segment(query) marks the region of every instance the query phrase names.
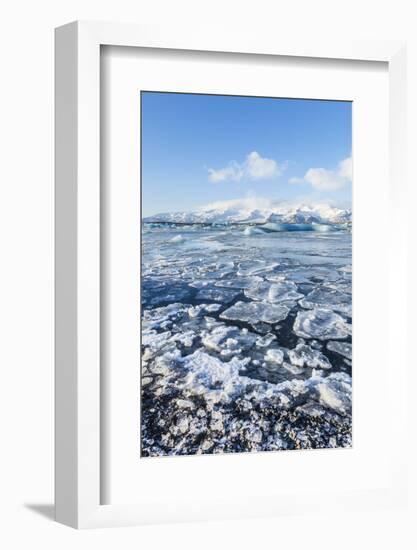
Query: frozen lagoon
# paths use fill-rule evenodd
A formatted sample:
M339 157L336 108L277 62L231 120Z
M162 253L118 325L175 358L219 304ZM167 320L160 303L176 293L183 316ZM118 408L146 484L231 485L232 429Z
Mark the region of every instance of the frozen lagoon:
M141 337L142 437L141 454L145 456L344 447L351 446L351 235L349 230L329 227L325 230L293 231L255 226L170 225L153 223L142 225L142 331Z

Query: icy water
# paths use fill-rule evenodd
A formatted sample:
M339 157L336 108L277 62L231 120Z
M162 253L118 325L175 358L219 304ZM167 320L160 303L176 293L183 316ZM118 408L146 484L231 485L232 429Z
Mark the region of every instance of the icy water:
M255 226L176 226L144 224L142 234L141 436L141 454L147 456L345 447L351 446L351 234L348 230L310 231L264 231Z

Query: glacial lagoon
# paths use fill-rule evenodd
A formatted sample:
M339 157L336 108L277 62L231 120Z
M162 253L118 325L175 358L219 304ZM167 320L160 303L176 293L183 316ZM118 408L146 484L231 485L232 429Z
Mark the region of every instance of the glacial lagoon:
M142 232L141 298L141 455L145 457L347 447L352 443L351 393L352 389L352 341L351 232L348 226L321 224L288 228L283 224L195 224L143 223Z

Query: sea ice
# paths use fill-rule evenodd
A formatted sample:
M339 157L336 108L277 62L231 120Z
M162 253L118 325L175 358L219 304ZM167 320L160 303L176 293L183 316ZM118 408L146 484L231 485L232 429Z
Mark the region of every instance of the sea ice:
M315 289L299 302L301 306L308 309L312 309L316 307L322 307L345 313L351 316L351 312L352 308L351 303L352 300L350 295L345 294L335 289L324 287Z
M208 305L204 305L204 309L208 312L216 312L223 307L219 304L206 304Z
M274 363L282 364L284 359L284 354L283 350L279 349L269 349L266 354L265 356L265 360Z
M238 276L257 275L271 271L280 264L276 262L268 262L264 260L244 260L239 263L237 274Z
M234 353L249 349L253 346L257 338L255 334L249 333L247 329L240 329L237 327L232 327L223 325L219 325L209 332L204 331L201 336L202 343L207 348L222 353L223 356L235 354Z
M315 386L316 394L319 402L324 406L335 411L339 414L344 415L351 412L351 394L352 386L350 377L344 373L336 373L324 379Z
M289 281L281 281L274 283L262 282L244 290L244 294L251 299L259 301L265 301L273 303L298 300L304 296L297 292L297 288L295 284Z
M243 232L243 234L246 236L251 236L259 234L264 234L264 232L259 228L251 226L247 226Z
M216 282L215 285L217 287L231 288L238 289L245 289L254 286L255 284L263 281L262 277L255 276L245 277L240 277L221 280Z
M196 298L202 300L213 300L218 302L227 303L231 302L236 297L240 294L240 291L236 291L227 289L223 289L203 288L197 293Z
M306 367L324 369L330 369L332 366L328 358L322 353L319 350L311 348L310 346L304 343L299 343L296 348L288 351L288 355L290 360L292 364L301 367Z
M164 322L169 321L177 320L190 306L186 304L174 303L167 306L150 309L145 309L143 312L143 318L142 325L143 329L146 328L154 329L155 328L159 328Z
M169 340L171 336L171 332L167 331L158 334L156 330L142 330L142 345L151 347L153 349L158 349L164 345Z
M191 347L196 337L196 334L192 331L184 331L186 332L182 332L174 334L170 339L170 341L174 342L178 342L184 346L187 347Z
M277 323L285 319L290 311L289 308L284 305L277 305L264 302L243 302L239 301L228 309L221 313L220 317L224 319L235 320L252 323L263 322L273 324Z
M200 395L207 400L217 403L222 401L227 403L248 381L248 379L239 375L239 371L251 360L248 358L241 361L235 357L228 362L224 362L200 350L196 350L193 354L181 358L180 362L187 371L183 384L184 391L192 395Z
M291 363L285 362L283 362L282 367L289 372L294 375L299 375L303 373L303 368L297 366Z
M351 445L351 378L339 369L350 372L351 344L343 340L351 334L350 314L351 292L351 239L348 231L277 233L271 232L257 233L253 227L244 234L245 227L231 226L227 228L191 225L175 227L160 224L143 232L142 281L142 397L142 451L145 456L331 447ZM302 211L290 223L308 223L301 217ZM287 218L268 219L264 221L287 223Z
M276 341L276 337L273 333L268 333L261 337L259 335L256 340L256 346L261 347L268 347L275 339Z
M329 309L319 308L305 311L299 311L293 326L293 330L298 336L306 338L329 339L343 339L347 337L351 334L351 327L341 316Z
M334 341L329 341L327 344L327 349L334 352L339 354L346 358L351 360L352 358L352 346L350 343Z
M214 284L215 280L211 279L202 280L197 279L189 283L189 287L190 286L194 288L200 289L208 287Z
M175 236L171 239L170 240L171 243L181 243L185 241L185 239L182 235L178 235L176 236Z

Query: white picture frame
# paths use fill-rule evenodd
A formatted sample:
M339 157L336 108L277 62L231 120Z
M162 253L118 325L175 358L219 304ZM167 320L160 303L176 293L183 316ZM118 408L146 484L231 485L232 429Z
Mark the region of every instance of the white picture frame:
M107 23L75 22L56 29L56 317L56 521L78 528L117 526L164 521L245 516L245 507L237 508L233 514L227 513L228 503L212 502L188 519L172 500L159 515L132 504L101 504L100 443L101 422L100 391L100 124L100 49L102 45L236 53L341 60L379 61L388 63L389 77L389 109L390 189L393 200L393 218L400 229L404 205L405 173L405 45L400 42L374 41L330 43L297 38L292 44L280 41L279 37L261 34L248 37L244 32L220 30L214 35L209 28L176 29ZM341 492L336 501L344 507L370 506L378 502L386 506L392 506L404 499L406 482L403 466L406 458L399 433L395 463L391 464L389 480L385 492L367 491L354 495ZM317 495L311 494L276 503L267 513L285 513L297 506L317 505ZM398 266L400 276L405 273L405 253L400 247L392 263ZM400 355L398 368L399 386L405 387L406 366L405 357ZM402 316L403 301L388 306ZM401 407L394 411L400 421L405 412Z

